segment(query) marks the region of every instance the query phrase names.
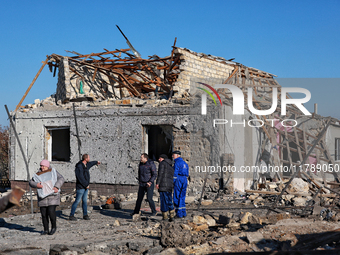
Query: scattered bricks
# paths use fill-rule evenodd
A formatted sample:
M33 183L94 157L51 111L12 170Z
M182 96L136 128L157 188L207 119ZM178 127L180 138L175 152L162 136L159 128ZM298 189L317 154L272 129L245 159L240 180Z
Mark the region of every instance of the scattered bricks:
M131 104L131 100L129 99L124 99L126 100L122 100L122 104L125 105Z
M246 236L247 236L248 241L250 244L254 243L258 243L262 241L263 239L264 241L264 238L262 234L258 232L248 232Z
M206 206L210 205L214 202L211 200L203 200L201 203L201 205Z
M185 203L188 204L193 203L195 201L195 197L193 196L187 196L185 199Z
M280 214L270 215L267 217L261 218L264 225L265 224L275 224L279 221L281 220L290 218L290 216L291 215L284 213Z
M286 201L291 201L292 198L294 198L294 195L282 195L282 198Z
M142 220L141 219L141 215L139 214L134 214L132 217L132 219L134 222Z
M258 225L256 224L262 225L262 219L254 215L252 215L248 217L248 222L251 224Z
M307 198L299 197L295 197L294 199L293 197L294 206L306 206L307 200Z
M118 196L120 201L125 201L126 198L124 194L119 194L119 196Z
M269 189L275 189L279 186L276 185L276 183L268 183L270 184L266 184L268 185Z
M208 230L209 228L208 224L202 224L200 225L196 225L193 229L193 230L198 232L201 231Z
M202 223L202 224L207 222L205 218L201 216L197 215L196 214L193 218L193 223L198 224Z
M216 226L216 222L214 218L213 218L209 215L204 215L204 216L206 220L206 222L210 228L211 227Z
M255 200L258 196L258 194L254 194L256 195L250 195L249 198L251 200Z
M191 227L189 225L185 224L181 224L182 229L189 230L191 230Z
M214 244L221 245L226 241L226 237L224 236L222 237L221 237L217 239L214 241L213 242Z
M287 192L290 193L308 193L309 191L309 184L302 179L300 178L294 178L287 189Z
M284 242L288 241L289 245L289 247L291 247L295 246L298 241L297 236L296 238L295 234L291 233L282 233L279 238L278 241L283 242Z
M99 196L100 200L102 201L106 201L107 200L107 196Z
M236 230L240 229L240 223L238 223L233 220L231 220L227 225L227 227L231 230Z
M247 224L249 220L249 218L252 214L249 212L244 213L242 216L241 214L240 224Z

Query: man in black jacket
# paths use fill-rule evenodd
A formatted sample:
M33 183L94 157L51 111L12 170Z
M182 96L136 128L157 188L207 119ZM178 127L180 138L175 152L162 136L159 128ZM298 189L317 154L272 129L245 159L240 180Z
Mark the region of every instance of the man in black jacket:
M154 182L157 177L157 172L156 167L154 163L150 158L149 160L148 154L144 153L141 155L138 174L139 185L138 196L133 214L139 214L141 205L146 191L147 195L147 200L151 209L151 216L155 216L157 212L156 211L155 205L153 200Z
M172 194L174 182L173 181L174 170L172 166L172 162L165 154L161 154L159 158L159 162L158 175L156 183L156 187L159 191L160 196L161 208L163 219L164 220L168 220L173 221L173 220L175 216L175 212L173 203L172 198Z
M82 199L83 219L87 220L91 220L87 214L87 199L90 180L90 175L89 170L92 166L100 164L100 162L98 161L90 161L90 157L87 153L82 156L82 161L79 161L76 165L75 171L76 179L76 198L74 203L72 204L71 211L69 218L71 220L77 220L74 216L77 207L80 201Z

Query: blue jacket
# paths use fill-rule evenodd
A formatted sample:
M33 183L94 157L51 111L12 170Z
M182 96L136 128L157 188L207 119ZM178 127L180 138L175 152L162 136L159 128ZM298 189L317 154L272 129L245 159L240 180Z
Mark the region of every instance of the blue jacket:
M94 161L88 162L86 166L81 162L83 161L79 161L76 165L75 171L76 179L76 188L77 190L82 189L86 189L87 185L88 187L90 183L90 175L89 170L90 168L98 163L98 161Z
M146 186L147 181L148 182L152 182L153 183L157 177L157 171L156 167L154 163L150 158L146 163L139 162L141 163L139 165L138 178L140 186Z
M188 177L189 175L189 169L187 163L180 157L174 160L174 177L183 176Z

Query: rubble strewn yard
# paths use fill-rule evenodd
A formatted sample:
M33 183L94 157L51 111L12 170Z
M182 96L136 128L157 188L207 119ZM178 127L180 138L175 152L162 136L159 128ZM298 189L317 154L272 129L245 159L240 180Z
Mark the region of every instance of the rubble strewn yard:
M57 234L50 236L40 236L41 226L40 213L26 214L29 202L26 195L22 201L23 209L15 208L0 215L1 251L14 254L47 254L190 254L245 252L298 251L316 251L320 254L330 254L338 250L340 233L339 215L340 123L336 118L318 116L316 109L312 115L301 103L287 103L295 101L289 94L298 91L281 87L273 74L226 59L177 47L175 42L168 57L154 55L145 60L126 49L83 54L72 51L73 56L49 55L35 79L46 64L58 78L56 93L41 101L37 99L33 104L21 105L33 82L10 118L15 117L11 127L10 174L11 185L27 189L27 181L37 168L40 160L45 157L65 178L64 190L73 191L62 195L59 209ZM141 153L146 152L155 162L161 153L170 154L178 149L189 166L187 197L188 217L172 222L162 222L160 213L152 218L147 211L140 215L130 216L136 200L137 176ZM74 165L81 157L81 153L87 153L102 163L91 172L90 212L91 222L84 222L78 213L78 222L67 221L74 198ZM111 194L118 197L122 209L101 207ZM25 154L21 148L21 140L26 142L26 155L33 155L24 166ZM309 91L303 101L310 100ZM157 191L155 201L159 204Z
M141 216L130 217L135 202L136 194L120 195L122 209L101 209L101 205L105 203L106 197L93 197L93 205L89 206L91 221L83 221L80 206L75 214L79 221L68 221L72 199L64 202L58 207L57 232L54 236L41 236L42 225L40 215L37 207L34 214L25 214L29 209L27 205L20 207L15 207L1 214L0 227L0 254L65 254L202 254L240 252L292 251L299 250L311 251L316 250L329 252L339 247L340 225L334 209L328 210L334 212L334 217L327 217L321 211L330 207L313 206L309 211L309 215L301 217L296 206L278 208L269 211L265 205L271 203L272 195L264 194L251 195L239 192L232 195L211 193L207 192L202 202L201 210L197 211L197 197L188 196L187 200L188 216L184 219L171 222L162 221L161 213L151 218L146 202ZM294 202L294 196L283 198ZM155 196L155 202L159 197Z

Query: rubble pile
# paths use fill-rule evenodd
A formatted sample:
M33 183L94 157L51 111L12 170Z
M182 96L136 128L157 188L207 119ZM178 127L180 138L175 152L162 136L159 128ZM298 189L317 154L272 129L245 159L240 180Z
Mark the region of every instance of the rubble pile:
M267 216L268 208L267 204L271 202L272 195L256 193L252 194L237 192L232 195L222 194L219 199L211 200L207 199L209 205L202 205L201 210L197 212L198 198L192 197L187 205L188 216L182 220L178 219L173 222L162 221L161 213L151 218L145 201L142 214L134 219L130 216L135 203L135 193L117 196L122 204L122 209L104 208L97 206L89 206L90 225L81 220L82 212L81 208L77 208L75 216L79 219L75 222L67 221L71 208L61 207L58 213L58 232L53 236L47 236L42 239L40 232L42 225L39 213L4 218L0 221L1 251L5 250L15 252L15 249L26 250L30 249L31 243L36 241L35 251L39 254L43 251L48 251L52 254L90 254L96 252L103 254L170 254L178 252L185 254L208 254L216 252L245 252L282 250L291 251L304 249L302 242L306 242L309 250L322 249L328 249L332 250L339 247L338 240L340 223L333 217L335 210L331 208L314 205L313 214L309 217L300 218L294 211L286 211L282 207L275 207ZM93 190L90 195L99 205L106 202ZM273 192L279 188L280 184L267 183L273 189L262 192ZM301 184L299 190L295 189L291 192L301 192L306 185L297 179ZM251 204L256 200L264 204L257 207ZM313 242L311 237L316 238L319 242ZM16 236L15 240L10 237Z

